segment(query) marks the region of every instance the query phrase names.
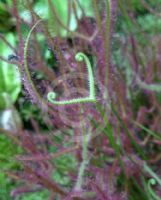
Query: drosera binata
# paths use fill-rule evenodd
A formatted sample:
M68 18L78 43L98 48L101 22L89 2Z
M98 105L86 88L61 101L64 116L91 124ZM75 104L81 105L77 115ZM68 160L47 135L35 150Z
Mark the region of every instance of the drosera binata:
M88 73L89 89L89 96L85 97L75 98L67 100L59 101L55 100L56 96L57 96L55 92L49 92L47 96L48 101L49 101L54 104L57 105L65 105L81 103L92 102L96 102L95 90L95 86L94 77L92 69L91 64L88 58L84 53L80 52L78 52L75 57L76 61L81 62L84 60L85 61Z
M57 96L55 92L53 91L48 93L47 96L47 100L53 104L56 105L64 105L75 104L92 102L96 102L95 89L95 84L94 77L92 69L91 64L88 58L84 53L80 52L78 52L75 57L76 61L80 62L85 61L88 73L89 89L89 96L85 97L80 97L67 100L58 101L54 99L57 97ZM34 24L29 33L26 40L24 48L24 66L27 76L28 79L30 83L32 88L39 99L41 99L40 96L37 91L31 79L30 73L28 69L27 56L28 47L31 35L33 31L37 26L37 25L44 20L40 19Z

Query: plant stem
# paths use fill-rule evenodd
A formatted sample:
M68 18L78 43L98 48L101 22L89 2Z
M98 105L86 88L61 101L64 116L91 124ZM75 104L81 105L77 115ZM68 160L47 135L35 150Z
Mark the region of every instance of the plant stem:
M88 153L88 145L90 141L91 135L91 131L86 135L84 137L82 143L82 162L79 169L78 176L75 188L76 191L80 191L82 187L83 179L85 171L86 168L89 162Z

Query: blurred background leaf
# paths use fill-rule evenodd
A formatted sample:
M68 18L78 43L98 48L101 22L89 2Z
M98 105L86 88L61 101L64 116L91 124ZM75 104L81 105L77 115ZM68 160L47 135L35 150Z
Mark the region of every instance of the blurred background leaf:
M0 33L5 33L10 31L14 31L15 29L15 22L14 20L11 16L8 10L7 9L6 4L1 1L0 4Z
M10 64L1 60L0 61L0 101L0 108L1 110L6 108L10 106L11 104L15 102L21 90L21 84L20 73L17 66L15 65ZM8 56L13 53L12 52L10 48L5 45L6 44L1 43L0 48L1 55L6 59L8 59ZM14 36L12 33L9 33L5 35L5 37L8 42L14 46L15 41Z

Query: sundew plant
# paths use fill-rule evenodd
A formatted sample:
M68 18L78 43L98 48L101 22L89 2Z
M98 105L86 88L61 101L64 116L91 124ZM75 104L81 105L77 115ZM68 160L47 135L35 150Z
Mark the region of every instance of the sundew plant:
M0 145L3 150L0 154L0 162L5 163L7 158L9 164L2 166L3 179L7 178L9 186L0 184L0 200L33 200L37 199L44 200L161 200L161 194L161 79L161 0L40 0L36 1L32 0L8 0L0 2L0 14L5 11L8 26L3 25L0 29L0 41L10 50L1 52L0 77L3 77L0 92L1 100L0 105L1 111L15 109L12 118L16 119L16 126L1 126L0 131L3 138L2 143L7 140L6 145ZM11 154L7 153L5 158L5 147L11 145L14 150ZM8 70L14 70L14 72L6 72L6 64ZM6 32L10 32L10 38Z

